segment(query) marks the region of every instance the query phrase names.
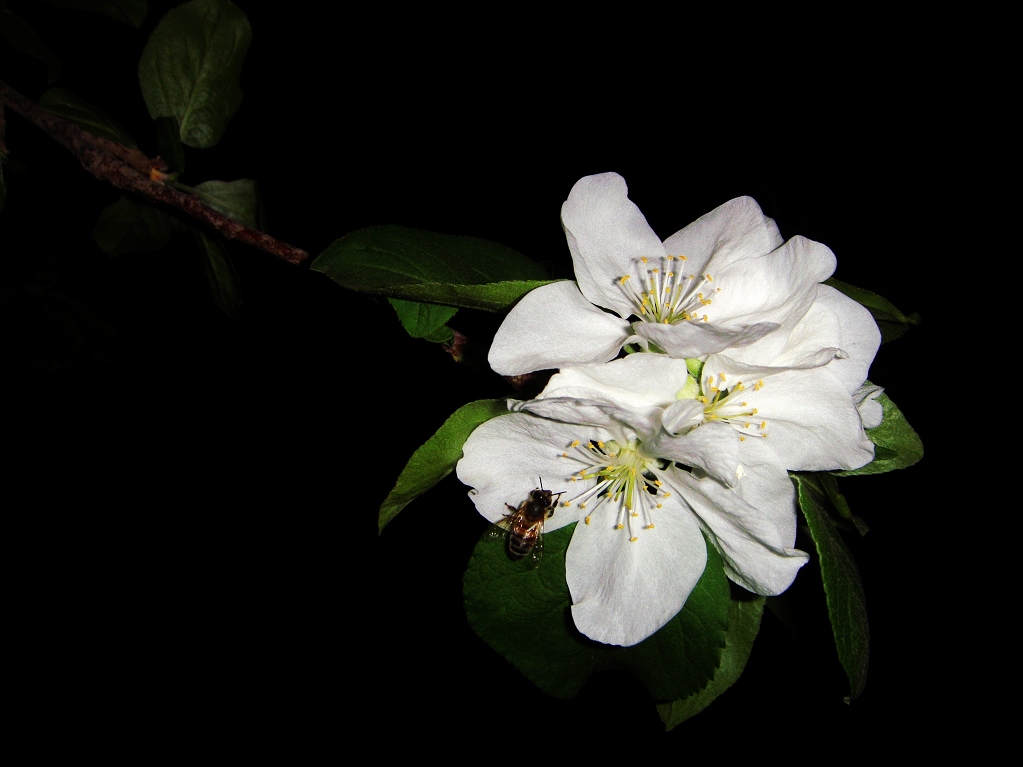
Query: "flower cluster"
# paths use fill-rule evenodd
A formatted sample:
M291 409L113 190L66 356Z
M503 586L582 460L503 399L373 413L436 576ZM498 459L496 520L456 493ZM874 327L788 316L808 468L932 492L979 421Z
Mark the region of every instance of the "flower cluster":
M610 172L580 179L562 206L562 219L577 279L558 282L530 291L509 313L495 337L488 360L495 371L508 376L553 369L558 371L535 399L509 401L510 413L481 424L466 442L456 471L483 516L496 523L541 480L561 496L547 530L577 523L565 557L574 624L584 635L606 644L631 646L654 634L680 611L706 567L706 540L718 549L730 580L759 595L777 595L789 587L808 555L795 548L797 505L790 472L859 468L873 459L873 446L863 429L880 424L879 388L865 385L868 369L880 344L880 331L866 308L823 283L835 271L835 256L828 247L798 235L786 241L751 197L732 199L661 242L632 200L622 176Z

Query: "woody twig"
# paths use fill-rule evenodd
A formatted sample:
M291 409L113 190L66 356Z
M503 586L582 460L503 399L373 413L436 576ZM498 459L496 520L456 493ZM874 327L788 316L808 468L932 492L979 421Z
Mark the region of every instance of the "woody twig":
M256 229L246 226L203 203L197 196L172 188L166 184L168 165L158 157L152 160L141 151L95 135L75 124L44 109L0 80L0 116L4 104L19 113L73 153L85 168L96 177L117 187L179 210L207 224L229 239L236 239L298 266L308 260L308 253Z

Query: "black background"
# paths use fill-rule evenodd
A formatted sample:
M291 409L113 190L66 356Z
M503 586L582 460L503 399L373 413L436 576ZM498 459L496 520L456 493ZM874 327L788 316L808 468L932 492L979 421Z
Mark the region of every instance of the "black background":
M843 753L917 737L904 715L939 705L933 654L947 636L931 603L930 500L939 481L939 432L928 407L938 350L938 306L924 280L935 245L926 239L954 204L917 139L930 110L926 95L899 76L867 77L829 46L729 45L704 53L653 42L661 22L648 18L640 38L610 27L599 36L524 17L468 29L437 15L395 18L387 11L325 23L318 11L242 4L254 31L242 78L244 102L217 148L188 151L184 183L251 177L259 182L270 233L314 255L348 232L380 223L495 239L535 258L570 266L558 211L571 186L583 175L615 170L662 239L733 196L751 194L787 237L800 234L827 244L839 258L835 277L879 293L924 323L880 350L871 371L922 437L928 455L915 467L888 475L841 480L841 489L872 530L863 539L846 538L864 577L872 634L870 675L861 699L846 705L847 683L829 640L823 594L809 566L789 592L806 619L788 627L769 612L743 678L705 712L667 734L640 687L627 678L595 677L573 702L543 695L471 632L461 606L461 576L475 540L486 526L453 476L408 507L378 536L376 511L411 452L465 401L508 394L502 379L454 361L438 347L405 335L390 308L250 247L230 244L245 303L237 320L228 320L211 302L196 259L186 247L108 259L89 237L96 215L120 193L88 175L67 152L8 108L8 203L0 218L9 414L5 431L15 458L7 477L33 530L25 535L14 593L24 599L25 666L37 681L25 701L29 715L83 723L82 737L99 744L139 743L154 750L187 749L202 735L216 735L215 753L325 747L345 754L354 738L368 739L379 752L457 750L477 742L518 752L562 731L576 749L613 743L738 751L839 743ZM56 82L116 117L150 156L158 152L135 72L144 41L168 3L154 3L141 31L83 12L13 2L65 62ZM5 49L0 77L33 100L47 88L44 66ZM500 318L462 311L451 325L484 340Z

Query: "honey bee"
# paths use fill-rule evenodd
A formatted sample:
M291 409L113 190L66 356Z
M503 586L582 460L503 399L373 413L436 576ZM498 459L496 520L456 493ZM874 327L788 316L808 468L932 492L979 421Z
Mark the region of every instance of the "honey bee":
M543 488L541 479L541 486L531 491L527 499L517 507L505 503L510 512L492 526L486 535L487 541L506 537L508 554L512 559L519 560L529 555L533 566L537 566L542 555L544 522L553 515L559 499L563 493L554 494L549 490Z

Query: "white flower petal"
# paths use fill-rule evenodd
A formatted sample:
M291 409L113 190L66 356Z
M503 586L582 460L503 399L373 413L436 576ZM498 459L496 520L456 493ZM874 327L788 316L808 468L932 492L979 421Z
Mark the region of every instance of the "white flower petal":
M794 325L809 309L817 294L817 283L831 276L836 264L835 256L827 246L797 235L772 252L761 257L734 262L712 274L719 290L712 295L713 311L707 311L710 321L732 323L773 322L785 325Z
M880 331L871 313L862 305L830 286L819 285L815 306L832 313L839 327L840 340L837 344L845 355L828 365L829 370L841 380L850 393L855 392L868 376L869 367L875 357L881 341Z
M759 206L753 198L744 196L729 201L709 212L664 241L665 253L686 256L688 269L701 273L707 269L713 256L714 269L718 269L734 261L758 257L771 252L782 244L783 240L774 221L763 214Z
M469 494L481 515L492 522L497 522L509 512L506 504L517 507L542 480L544 487L557 493L567 489L570 478L570 468L561 456L563 448L578 434L578 426L513 413L488 420L473 430L463 447L463 456L456 465L456 475L461 482L472 488ZM545 522L545 530L554 530L578 520L578 509L558 507L553 516Z
M797 515L793 483L784 465L774 450L774 442L767 440L746 440L741 451L742 475L738 484L738 492L757 512L766 526L762 529L763 540L774 549L785 551L794 546L797 530Z
M740 348L729 348L726 354L734 360L748 364L781 368L800 368L819 367L846 355L841 346L842 340L841 325L834 313L816 301L788 333L776 333L760 342Z
M632 334L629 323L594 306L583 297L575 283L567 280L543 286L529 292L514 306L498 329L489 352L489 363L498 374L510 376L565 366L607 362L615 357Z
M752 422L766 424L758 433L766 433L786 469L814 471L858 468L873 459L873 445L865 433L854 401L839 380L829 372L829 366L795 370L762 368L742 365L722 355L712 355L704 366L703 377L719 381L723 373L733 385L743 382L742 399L757 412L747 417ZM762 387L753 387L759 375ZM747 442L761 437L747 437Z
M529 413L542 418L556 420L566 423L607 429L631 439L638 433L643 434L652 433L660 428L662 409L654 407L642 409L622 407L611 401L598 397L565 397L539 398L521 401L510 401L510 407L518 412ZM598 395L592 389L589 394Z
M627 196L628 189L624 179L616 172L583 177L574 185L562 207L561 218L573 260L576 279L583 295L594 304L615 311L626 319L635 308L617 286L618 279L631 272L632 260L643 256L656 257L664 254L663 246L639 209Z
M667 434L674 436L685 434L697 426L701 425L704 421L705 406L701 401L694 399L686 399L672 403L664 409L662 417L662 427Z
M653 455L704 470L708 475L729 486L736 484L737 480L736 472L740 463L740 443L736 432L729 424L719 423L704 423L700 427L680 436L674 436L662 430L646 441L647 449Z
M864 384L857 389L853 396L864 427L868 429L875 428L881 424L883 419L883 410L881 404L875 400L883 391L882 387L870 384Z
M576 528L566 555L566 576L573 602L572 615L577 628L591 639L608 644L631 646L654 634L677 614L702 575L706 565L706 546L699 525L690 512L679 504L668 499L659 510L654 529L639 531L636 541L630 541L628 529L614 530L615 518L609 513L594 515L589 525L580 522Z
M794 541L781 540L777 523L771 514L764 513L747 502L737 493L710 479L698 479L684 472L675 472L670 480L701 521L705 532L722 555L729 578L747 590L763 595L775 595L781 593L790 586L798 571L809 560L806 553L792 547ZM784 493L783 499L790 509L787 513L796 514L794 488L785 473L785 484L778 482L778 488Z
M676 324L652 323L636 323L635 330L636 334L657 345L673 358L695 358L753 343L780 328L776 322L758 322L747 325L694 321L684 321Z
M655 354L632 354L622 359L614 360L606 364L581 367L565 368L552 377L538 399L553 396L594 396L581 392L599 391L603 397L626 407L644 408L663 405L674 401L689 379L689 373L685 361Z

